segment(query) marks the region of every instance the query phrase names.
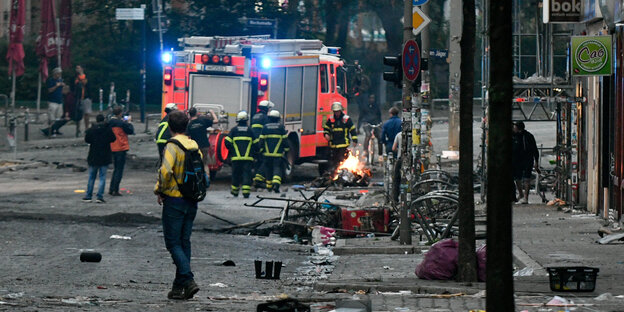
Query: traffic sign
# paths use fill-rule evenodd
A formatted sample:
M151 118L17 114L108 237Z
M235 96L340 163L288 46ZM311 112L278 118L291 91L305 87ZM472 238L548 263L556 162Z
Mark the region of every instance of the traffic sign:
M431 19L421 11L419 7L415 6L413 6L412 13L413 11L412 20L413 34L418 35L431 21Z
M408 80L413 81L417 78L420 72L420 52L418 44L413 40L408 40L405 44L403 49L402 58L402 68L404 73Z
M253 18L249 18L247 19L246 20L246 25L249 27L275 27L276 25L276 19L269 19Z
M420 6L425 4L430 0L413 0L412 3L413 1L413 6Z
M119 20L144 20L144 15L145 10L142 8L117 8L116 11L116 19Z

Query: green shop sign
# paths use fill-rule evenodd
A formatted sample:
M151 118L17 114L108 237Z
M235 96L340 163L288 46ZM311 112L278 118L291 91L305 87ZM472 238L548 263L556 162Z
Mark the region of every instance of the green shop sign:
M579 76L593 76L612 75L612 36L574 36L571 38L572 54L572 75Z

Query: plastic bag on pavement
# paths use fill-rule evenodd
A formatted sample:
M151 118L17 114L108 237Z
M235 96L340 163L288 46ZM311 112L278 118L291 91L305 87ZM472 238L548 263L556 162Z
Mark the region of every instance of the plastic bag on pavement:
M451 279L456 275L458 263L458 242L451 239L445 239L434 244L426 254L423 261L416 267L415 273L420 279L435 280L447 280Z
M478 247L476 251L477 259L477 267L478 279L481 283L486 281L486 245L481 245L483 246Z

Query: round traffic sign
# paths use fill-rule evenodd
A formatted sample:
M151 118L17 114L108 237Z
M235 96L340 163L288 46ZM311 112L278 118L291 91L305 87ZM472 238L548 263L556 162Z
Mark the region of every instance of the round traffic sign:
M425 4L430 0L412 0L413 4L413 6L420 6Z
M404 73L408 80L413 81L418 77L420 70L420 52L418 44L413 40L408 40L405 44L403 49L402 58L402 68Z

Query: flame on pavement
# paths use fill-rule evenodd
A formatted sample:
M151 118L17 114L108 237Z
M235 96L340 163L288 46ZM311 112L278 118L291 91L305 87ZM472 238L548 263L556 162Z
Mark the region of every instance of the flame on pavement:
M358 155L354 155L350 150L349 155L338 167L334 175L333 180L337 180L341 171L344 170L348 171L360 177L367 176L373 176L369 168L366 168L365 163L360 161Z

